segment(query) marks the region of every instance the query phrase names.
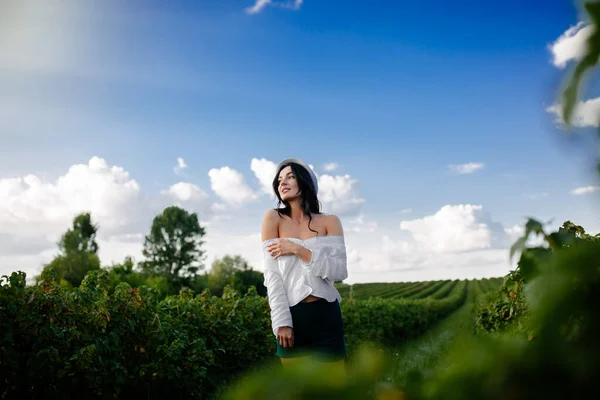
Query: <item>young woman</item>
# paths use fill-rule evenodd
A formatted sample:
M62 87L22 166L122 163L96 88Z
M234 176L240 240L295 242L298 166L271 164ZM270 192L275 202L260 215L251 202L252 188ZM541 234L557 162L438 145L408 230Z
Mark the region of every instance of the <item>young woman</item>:
M277 339L277 354L285 365L301 357L316 356L322 361L334 362L343 367L347 355L344 333L344 327L340 305L341 296L332 283L348 278L346 250L342 226L338 216L321 213L317 196L318 186L317 178L311 168L301 160L291 158L283 160L278 166L273 182L273 189L278 200L279 208L268 210L264 215L262 226L262 240L264 260L264 283L267 289L273 332Z

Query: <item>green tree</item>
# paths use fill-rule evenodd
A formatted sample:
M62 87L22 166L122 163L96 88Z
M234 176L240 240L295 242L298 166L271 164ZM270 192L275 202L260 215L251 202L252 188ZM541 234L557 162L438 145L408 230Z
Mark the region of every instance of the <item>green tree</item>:
M133 287L139 287L145 283L146 277L139 271L135 271L135 263L132 257L127 256L123 262L119 264L114 264L105 268L108 270L111 284L111 287L115 287L122 282L126 282Z
M97 255L98 247L96 240L96 236L98 228L92 221L90 213L81 213L74 218L71 229L67 230L62 236L58 244L60 253L50 263L46 264L38 280L54 280L66 286L79 286L86 274L90 271L100 269L100 261ZM49 271L55 271L53 274Z
M145 237L143 248L143 255L148 259L140 264L143 270L150 275L165 277L173 286L176 291L183 285L188 286L198 272L204 268L202 261L205 252L201 249L203 243L202 238L205 234L205 230L199 223L197 213L191 213L177 206L171 206L166 208L154 218L149 235Z
M231 256L226 254L223 258L215 260L212 265L210 273L208 276L208 287L213 295L221 296L226 285L230 285L234 289L242 294L246 294L251 286L255 286L259 295L266 296L266 289L263 284L264 278L262 273L251 268L246 260L239 255Z

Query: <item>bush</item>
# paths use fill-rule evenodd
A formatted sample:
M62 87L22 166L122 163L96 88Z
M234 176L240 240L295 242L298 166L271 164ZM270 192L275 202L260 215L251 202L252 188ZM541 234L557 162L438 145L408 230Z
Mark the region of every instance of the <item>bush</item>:
M25 286L25 273L14 273L0 281L0 327L3 333L0 344L0 397L131 397L160 398L168 396L179 396L187 398L209 398L239 374L275 359L276 340L271 330L268 302L252 286L244 297L227 285L221 297L213 296L207 290L197 295L185 286L178 295L164 296L159 290L145 286L134 289L125 281L114 286L113 276L105 270L89 272L78 288L62 287L51 278L35 286ZM351 355L362 342L381 342L389 345L418 335L463 303L466 292L464 287L445 300L393 300L341 301L348 345Z
M350 349L355 349L362 345L370 343L376 343L383 346L393 346L403 341L417 336L423 333L433 325L441 320L464 303L467 293L467 281L461 281L461 286L453 295L441 300L436 300L429 298L420 300L402 299L385 299L374 297L367 300L342 300L342 311L344 318L347 343Z
M222 298L203 294L195 296L189 289L182 290L180 294L160 300L157 291L145 287L133 289L126 283L119 284L111 295L108 272L102 270L89 273L78 289L63 288L52 282L43 282L40 286L26 287L24 273L14 273L9 277L5 276L0 287L0 328L2 332L0 344L0 398L45 397L127 397L162 398L168 396L180 396L188 398L207 398L235 375L268 358L274 351L274 342L270 328L267 302L252 290L244 298L227 289Z

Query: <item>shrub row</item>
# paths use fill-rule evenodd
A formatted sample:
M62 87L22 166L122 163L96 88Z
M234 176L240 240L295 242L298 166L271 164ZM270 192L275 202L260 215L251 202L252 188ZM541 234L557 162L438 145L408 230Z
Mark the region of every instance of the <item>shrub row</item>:
M14 273L0 289L0 398L85 398L97 396L101 398L163 398L168 397L207 398L237 373L266 358L274 351L265 299L254 292L242 298L230 289L221 298L204 294L196 296L189 290L184 290L177 296L170 296L160 302L158 293L145 287L133 289L126 283L120 283L109 296L109 278L105 270L90 272L77 290L49 284L26 288L24 273Z
M468 280L460 282L453 294L441 300L436 300L429 298L420 300L404 299L386 299L375 297L365 300L346 300L342 302L342 310L346 327L346 335L348 346L354 348L366 341L373 342L386 346L392 346L401 341L418 336L462 305L466 299Z
M89 272L79 288L66 288L48 281L36 286L26 286L24 273L13 273L0 288L0 398L105 397L130 397L161 398L167 396L191 398L209 398L237 375L274 358L276 342L271 330L268 301L253 289L243 297L228 287L221 298L205 293L197 295L185 288L177 295L164 298L155 290L147 287L133 288L128 283L120 283L112 291L109 274L104 270ZM351 353L361 342L395 343L418 335L462 304L466 293L466 280L462 289L444 300L386 300L374 298L364 301L344 299L341 304L345 322L347 343Z

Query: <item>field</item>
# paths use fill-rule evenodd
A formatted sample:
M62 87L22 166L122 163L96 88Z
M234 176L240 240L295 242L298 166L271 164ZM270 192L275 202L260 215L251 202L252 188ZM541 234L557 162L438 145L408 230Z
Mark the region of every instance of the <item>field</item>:
M446 280L407 282L347 284L335 284L343 298L347 300L370 301L381 299L392 303L397 300L423 302L442 301L455 298L463 300L456 301L446 314L427 329L405 340L398 337L389 344L392 353L393 365L385 379L401 385L406 385L408 375L415 372L425 374L430 370L436 367L448 349L460 339L473 333L476 303L482 296L491 292L497 292L503 282L503 278L498 277L470 280Z
M429 298L439 300L449 297L458 291L463 290L468 281L466 280L436 280L432 281L403 282L381 283L362 283L350 285L341 283L334 284L343 298L361 300L365 300L374 297L388 299L424 299ZM495 278L488 278L470 281L478 287L480 292L498 289L502 282L502 278L497 277Z

